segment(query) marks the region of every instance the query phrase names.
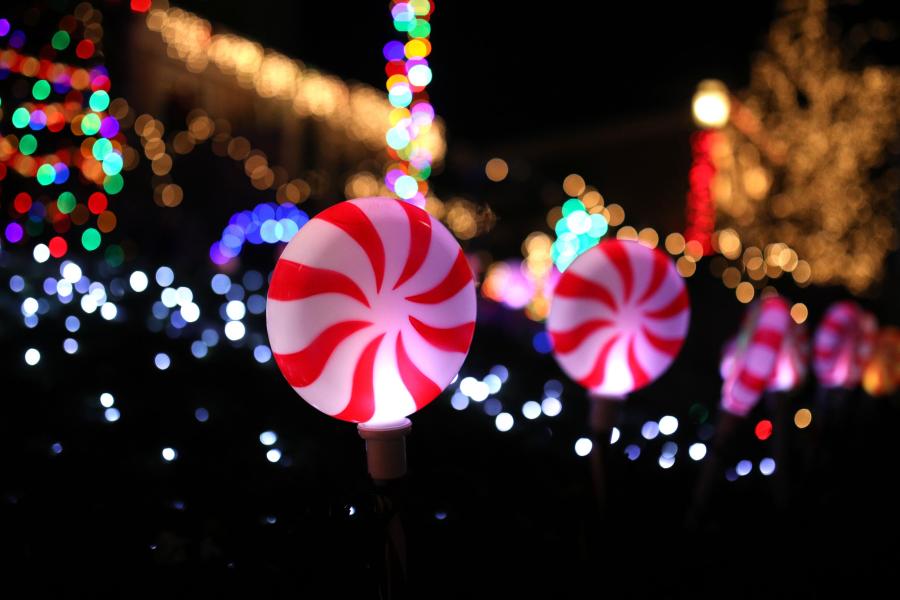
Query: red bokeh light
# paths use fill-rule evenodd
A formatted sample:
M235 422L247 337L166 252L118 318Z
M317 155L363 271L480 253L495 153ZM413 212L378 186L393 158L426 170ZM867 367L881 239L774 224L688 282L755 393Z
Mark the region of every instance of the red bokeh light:
M62 237L56 236L51 239L48 243L50 254L55 258L60 258L64 256L68 249L67 242Z
M769 438L772 434L773 428L773 423L769 420L762 420L757 423L754 431L756 436L759 440L765 440Z
M15 209L18 213L23 214L29 211L32 205L32 198L28 193L22 192L15 196L14 202L13 204Z
M76 49L76 57L83 59L87 59L94 55L95 48L93 42L87 39L84 39L77 44Z
M131 10L135 12L142 13L146 12L150 9L151 5L151 0L131 0L130 4Z

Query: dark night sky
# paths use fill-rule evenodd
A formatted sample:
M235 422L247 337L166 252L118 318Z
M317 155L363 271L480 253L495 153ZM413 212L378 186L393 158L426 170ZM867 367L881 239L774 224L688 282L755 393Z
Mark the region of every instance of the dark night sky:
M433 19L435 81L429 88L438 111L446 120L452 136L486 144L523 136L523 122L531 134L611 121L622 117L680 109L687 111L697 81L710 77L721 78L740 88L747 80L752 53L763 44L765 32L775 13L775 2L743 2L738 5L706 1L655 5L651 14L643 3L569 2L557 7L523 9L523 3L507 1L478 3L439 2ZM249 12L245 3L195 0L177 3L235 31L333 73L382 87L384 65L379 48L394 35L383 2L359 2L342 14L335 14L333 3L286 3L273 0L259 0Z

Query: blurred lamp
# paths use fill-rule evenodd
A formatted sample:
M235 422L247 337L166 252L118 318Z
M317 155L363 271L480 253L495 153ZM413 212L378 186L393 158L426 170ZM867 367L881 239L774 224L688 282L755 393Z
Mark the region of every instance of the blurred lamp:
M696 92L693 97L692 104L693 116L698 125L705 128L716 128L724 126L728 121L730 113L730 101L727 87L719 80L704 80L699 84Z

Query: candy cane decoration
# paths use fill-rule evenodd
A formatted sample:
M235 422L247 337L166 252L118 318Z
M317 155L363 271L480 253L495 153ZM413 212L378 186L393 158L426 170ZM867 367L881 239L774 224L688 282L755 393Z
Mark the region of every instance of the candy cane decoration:
M788 304L784 299L778 296L770 296L755 304L748 313L744 321L735 346L733 363L723 384L721 404L724 410L737 416L746 416L756 405L774 373L779 352L791 322Z
M561 276L555 289L547 325L553 343L555 357L564 371L573 379L596 395L618 397L643 387L658 378L671 364L681 348L687 332L690 316L689 298L683 281L665 254L632 241L607 240L578 257Z
M425 211L399 200L386 198L367 198L338 203L311 219L287 245L276 266L268 292L267 329L276 362L290 385L309 403L322 412L342 420L371 424L395 422L431 402L459 371L472 341L476 309L473 275L463 252L450 233Z
M777 358L774 372L766 388L767 391L782 392L792 391L800 387L806 379L809 368L810 350L809 335L806 326L791 321L788 331L785 336Z
M864 314L859 305L851 301L842 301L834 304L828 309L817 329L814 338L814 353L813 366L817 377L823 387L840 387L851 389L860 383L862 369L860 363L860 345L865 345L863 338Z
M783 339L781 347L778 352L775 368L769 381L764 391L785 392L796 389L802 385L808 373L808 365L810 354L808 331L804 325L792 323ZM728 378L734 365L737 339L733 336L725 343L720 364L720 374L723 380Z

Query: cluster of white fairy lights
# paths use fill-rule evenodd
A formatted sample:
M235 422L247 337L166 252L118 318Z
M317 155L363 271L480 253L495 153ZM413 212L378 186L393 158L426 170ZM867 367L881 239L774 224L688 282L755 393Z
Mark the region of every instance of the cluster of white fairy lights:
M200 290L177 284L174 270L165 265L149 272L134 270L126 277L114 277L107 283L91 280L76 261L66 260L59 264L59 275L47 276L38 285L20 274L13 274L8 281L9 290L22 297L18 305L25 327L35 329L44 317L72 310L64 319L67 334L62 343L65 354L76 354L80 348L76 335L81 327L81 319L95 314L105 321L114 322L121 318L119 308L129 295L152 294L158 298L152 303L147 325L152 332L166 331L170 337L182 337L183 330L194 335L189 347L192 355L197 360L205 358L224 336L233 346L249 346L257 363L270 363L272 354L261 331L251 328L248 315L264 315L266 300L262 291L268 278L258 271L246 271L238 282L224 273L216 273L209 281L211 291L218 299L218 309L203 310L200 306ZM527 400L515 411L497 397L511 374L506 366L496 365L483 377L459 376L451 382L450 405L459 412L478 405L492 419L498 432L510 432L517 426L517 411L525 422L556 418L563 412L562 385L558 380L546 381L541 401ZM677 417L666 415L655 421L647 421L641 427L640 436L644 441L626 444L623 451L629 460L636 460L642 455L642 446L660 436L667 438L678 432L679 424ZM282 449L275 447L279 436L273 431L266 431L259 434L267 461L286 465ZM697 432L701 439L687 446L687 456L694 461L703 460L707 453L706 443L712 432L702 425ZM657 462L662 469L674 467L680 447L669 438L662 444ZM104 419L111 423L119 420L122 414L111 393L105 392L98 396ZM752 472L754 463L745 458L726 471L726 479L733 481ZM593 450L594 441L587 437L579 437L572 447L579 457L588 456ZM27 347L22 355L26 364L33 367L41 363L41 348ZM166 352L157 352L153 357L154 365L161 371L171 368L172 359ZM762 475L771 475L775 469L774 459L764 457L757 466ZM172 462L178 459L178 449L167 447L160 451L163 461ZM201 407L194 411L197 422L207 422L210 411ZM623 435L615 427L608 444L616 445ZM216 314L220 319L201 322L203 314ZM52 448L57 455L63 449L58 442ZM34 261L43 265L47 260L37 255Z
M263 290L267 277L258 271L246 271L238 282L226 275L218 272L210 280L211 291L220 298L218 310L201 310L198 292L186 285L177 285L174 271L165 264L147 273L141 270L132 271L127 277L115 276L105 283L88 277L79 263L73 260L63 260L56 269L40 269L38 274L31 268L22 268L22 274L14 273L8 279L8 288L20 298L18 305L24 325L29 329L37 328L43 318L70 312L64 319L68 336L61 342L66 355L79 352L79 343L75 335L80 330L82 317L96 314L106 321L120 320L120 305L130 295L159 294L151 307L147 325L151 331L158 332L165 330L171 338L192 336L191 353L197 359L203 359L223 336L234 345L251 347L255 360L260 363L268 363L272 355L261 329L248 329L248 315L264 315L266 302ZM24 354L25 363L31 367L40 364L42 348L27 348ZM171 357L164 353L157 353L153 361L159 369L166 370L171 364ZM51 267L37 247L33 257L38 265ZM203 314L217 314L220 321L211 319L201 322Z
M451 406L460 412L479 405L486 416L494 418L494 427L502 433L513 431L517 421L513 410L505 406L498 396L510 375L508 368L502 365L496 365L481 379L471 376L459 376L450 383L454 388L450 400ZM658 438L663 439L657 458L657 465L664 470L674 467L680 449L679 444L671 439L679 429L679 420L674 415L664 415L657 421L644 421L639 433L641 439L624 445L623 452L629 461L639 460L644 448ZM542 401L528 400L518 409L525 421L536 421L542 418L555 418L562 413L564 406L562 400L563 384L557 380L552 379L545 382ZM706 424L698 427L697 434L699 439L687 445L686 454L694 462L702 461L707 455L707 443L713 434L713 428ZM753 461L743 458L734 466L726 469L725 476L730 482L753 472ZM592 453L595 442L588 437L579 437L574 441L573 450L578 457L587 457ZM759 460L758 469L763 476L768 476L775 472L775 461L770 456ZM610 433L609 446L615 446L622 438L622 431L615 426Z

